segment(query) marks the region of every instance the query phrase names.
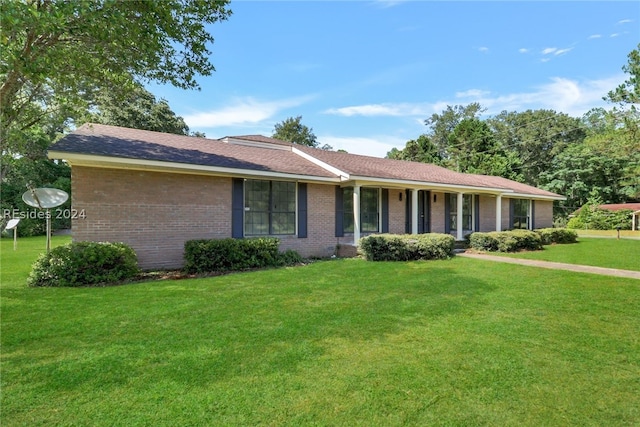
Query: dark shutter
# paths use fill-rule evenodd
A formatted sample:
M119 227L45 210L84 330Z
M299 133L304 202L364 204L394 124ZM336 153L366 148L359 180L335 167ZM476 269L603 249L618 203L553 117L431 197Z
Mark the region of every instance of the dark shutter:
M389 189L382 189L382 228L381 233L388 233L389 231Z
M307 183L298 183L298 238L307 238Z
M412 233L412 203L411 190L406 190L405 193L405 203L406 209L405 213L406 217L405 226L405 231L408 235Z
M344 218L344 211L343 190L340 186L336 186L335 197L335 237L344 237L344 228L343 224Z
M450 203L450 193L444 193L445 209L445 233L448 234L451 232L451 217L450 212L451 208Z
M244 206L244 180L239 178L234 178L232 181L232 238L243 238Z
M474 230L472 231L480 231L480 196L475 194L474 199L474 209L473 211L475 214L473 219L474 225L473 224Z
M531 230L533 230L536 228L535 223L535 200L531 200L531 212L530 216L531 226Z

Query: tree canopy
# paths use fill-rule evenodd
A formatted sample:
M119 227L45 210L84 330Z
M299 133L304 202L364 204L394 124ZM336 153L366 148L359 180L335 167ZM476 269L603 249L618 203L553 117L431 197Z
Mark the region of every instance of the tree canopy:
M60 120L72 117L86 108L87 102L98 89L109 90L114 97L122 97L135 87L135 82L156 81L187 89L198 88L196 75L209 75L215 70L210 60L209 45L215 40L205 26L227 19L231 13L227 0L165 0L161 2L137 0L123 1L106 0L88 1L65 1L43 0L10 1L2 0L0 6L3 28L1 42L3 52L0 61L0 134L2 152L19 153L23 133L33 126L44 121L51 122L52 116L58 116Z
M325 144L321 148L316 136L313 132L313 129L308 127L301 122L303 116L294 117L290 117L281 122L277 123L274 127L274 131L271 137L296 144L319 148L331 151L332 147Z

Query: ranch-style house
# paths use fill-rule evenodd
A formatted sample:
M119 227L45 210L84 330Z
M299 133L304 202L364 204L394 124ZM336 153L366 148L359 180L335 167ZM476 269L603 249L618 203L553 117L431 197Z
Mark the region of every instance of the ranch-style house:
M565 200L563 196L500 177L460 173L430 164L379 158L317 149L256 135L209 139L95 124L85 124L49 148L49 158L66 160L72 168L72 209L83 214L72 220L73 241L117 241L127 243L135 249L141 269L174 268L182 266L184 242L191 239L242 238L276 235L281 241L281 249L294 249L304 256L330 257L340 247L353 246L362 236L373 233L450 233L460 241L471 232L521 228L532 229L552 226L552 201Z

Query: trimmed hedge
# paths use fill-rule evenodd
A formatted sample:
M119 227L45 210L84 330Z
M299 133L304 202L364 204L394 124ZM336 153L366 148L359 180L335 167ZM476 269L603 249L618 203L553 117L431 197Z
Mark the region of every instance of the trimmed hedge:
M217 272L238 271L250 269L291 265L301 262L302 258L293 249L280 254L278 250L280 242L278 238L265 238L235 239L224 239L190 240L185 243L185 263L184 270L189 273L202 273Z
M493 232L475 232L471 234L469 239L470 245L473 249L485 251L514 252L521 250L541 250L543 245L541 236L535 232L527 230L511 230L513 231Z
M33 265L32 270L27 280L28 286L49 287L73 287L102 284L112 284L135 277L139 272L136 255L132 248L123 243L93 242L75 242L66 245L57 247L39 257Z
M539 234L542 240L542 245L559 244L567 244L576 243L578 236L575 231L563 228L546 228L535 230L535 232Z
M452 257L455 243L453 235L432 233L431 234L409 235L396 235L392 234L372 235L361 238L358 244L359 251L368 261L402 261L417 260L446 259Z

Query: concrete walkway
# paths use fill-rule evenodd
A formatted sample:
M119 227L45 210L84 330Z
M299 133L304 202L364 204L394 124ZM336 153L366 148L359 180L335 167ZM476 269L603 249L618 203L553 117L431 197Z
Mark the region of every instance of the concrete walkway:
M615 269L581 265L553 262L505 257L486 254L463 252L465 253L458 253L457 256L507 263L523 265L544 268L565 270L584 273L598 274L603 275L621 277L625 278L640 279L640 271L635 271Z

